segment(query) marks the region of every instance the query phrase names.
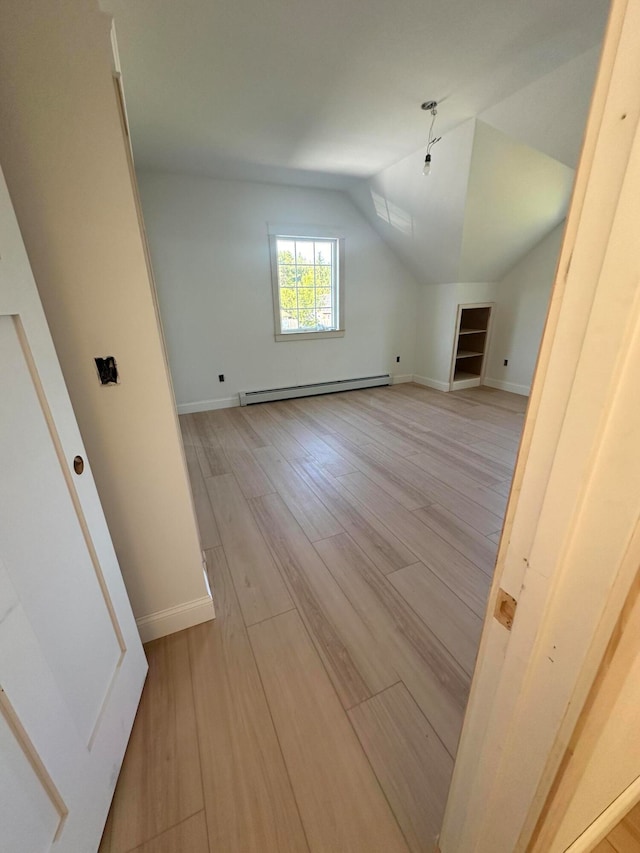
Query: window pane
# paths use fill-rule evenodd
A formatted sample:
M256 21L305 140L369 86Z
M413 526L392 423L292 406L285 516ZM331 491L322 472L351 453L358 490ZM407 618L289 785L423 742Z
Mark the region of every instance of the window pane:
M298 279L297 283L300 288L308 287L313 288L315 283L314 266L308 266L299 264L297 268Z
M320 309L316 312L317 316L317 320L319 328L329 330L334 327L333 313L331 309Z
M297 292L298 294L298 307L301 309L311 309L315 308L315 290L312 288L299 288Z
M280 265L278 268L278 276L280 287L295 287L297 283L296 274L296 267L293 265Z
M284 288L280 290L280 307L283 314L285 313L290 314L297 311L298 306L297 301L297 292L295 288Z
M286 334L333 330L337 329L337 306L338 298L335 263L337 242L329 238L320 239L283 237L276 239L277 261L277 286L279 301L278 309L281 331Z
M332 292L330 287L316 287L316 303L318 307L330 307L332 302Z
M328 242L315 242L315 263L319 265L330 265L332 261L332 243Z
M281 330L284 332L297 330L299 327L299 325L297 313L281 312Z
M278 263L286 263L290 264L295 262L295 242L292 240L286 240L278 239L277 243Z
M316 286L330 287L332 283L332 276L331 274L332 268L328 266L317 266L315 269L315 282Z
M314 241L296 241L297 260L299 264L314 264Z

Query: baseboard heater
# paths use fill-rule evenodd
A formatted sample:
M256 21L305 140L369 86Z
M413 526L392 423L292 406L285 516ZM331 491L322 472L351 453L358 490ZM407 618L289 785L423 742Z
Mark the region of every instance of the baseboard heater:
M387 385L391 384L391 378L389 374L325 382L255 391L239 392L240 405L244 406L264 402L281 400L313 395L318 395L343 391L360 389Z

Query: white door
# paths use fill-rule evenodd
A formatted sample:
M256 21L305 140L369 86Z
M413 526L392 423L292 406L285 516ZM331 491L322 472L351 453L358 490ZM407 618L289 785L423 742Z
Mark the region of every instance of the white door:
M146 673L145 658L109 534L2 173L0 171L0 849L5 853L83 852L97 849Z

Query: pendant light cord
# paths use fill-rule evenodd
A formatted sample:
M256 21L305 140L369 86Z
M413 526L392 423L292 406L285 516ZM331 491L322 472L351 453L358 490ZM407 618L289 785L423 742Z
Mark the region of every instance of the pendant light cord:
M435 121L437 115L437 111L435 107L431 110L432 114L432 119L429 131L427 149L427 154L430 154L432 148L436 143L440 141L441 137L432 138L433 129Z

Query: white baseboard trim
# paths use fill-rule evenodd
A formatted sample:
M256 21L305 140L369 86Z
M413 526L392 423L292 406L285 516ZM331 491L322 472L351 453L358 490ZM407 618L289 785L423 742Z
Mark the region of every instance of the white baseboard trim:
M236 396L211 400L198 401L191 403L177 404L177 408L178 414L184 414L200 412L234 407L239 406L239 398L237 394Z
M143 643L159 638L213 619L215 615L212 597L206 596L142 617L135 620Z
M484 383L486 386L506 391L528 397L530 394L530 386L527 386L495 379L485 378Z
M463 380L454 380L452 390L454 391L468 389L466 388L480 387L481 383L479 377L469 379Z
M417 375L413 375L413 381L418 384L437 390L447 392L449 391L449 384L436 380L430 378Z
M239 397L230 397L199 401L177 405L178 414L186 414L234 407L239 406ZM400 374L392 376L392 385L413 382L440 391L446 392L450 391L449 384L431 378L413 374ZM492 380L486 379L485 384L489 386L528 396L529 388L511 383L505 383L498 380Z

